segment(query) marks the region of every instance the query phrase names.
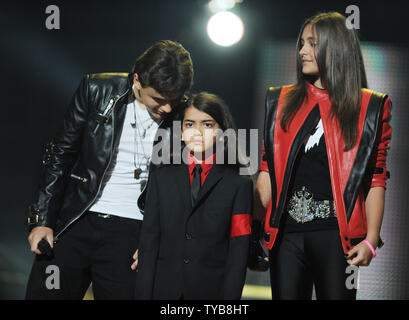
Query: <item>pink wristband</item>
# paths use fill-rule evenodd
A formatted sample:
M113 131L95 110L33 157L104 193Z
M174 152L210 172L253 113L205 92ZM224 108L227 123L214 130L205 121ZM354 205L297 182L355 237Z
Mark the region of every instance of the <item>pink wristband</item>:
M367 240L366 239L362 241L368 246L371 251L373 256L372 258L375 258L376 256L376 252L374 248L371 243Z

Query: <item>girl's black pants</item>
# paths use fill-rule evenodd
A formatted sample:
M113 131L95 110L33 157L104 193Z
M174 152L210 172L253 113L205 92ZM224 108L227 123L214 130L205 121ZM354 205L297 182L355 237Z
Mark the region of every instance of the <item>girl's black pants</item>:
M354 300L356 297L356 285L346 285L353 283L348 277L354 276L352 271L347 269L348 265L343 252L338 229L332 230L325 230L302 232L292 232L282 233L277 240L269 255L270 263L270 275L272 294L273 299L283 299L287 300L291 299L312 299L313 285L314 285L317 299L333 299Z

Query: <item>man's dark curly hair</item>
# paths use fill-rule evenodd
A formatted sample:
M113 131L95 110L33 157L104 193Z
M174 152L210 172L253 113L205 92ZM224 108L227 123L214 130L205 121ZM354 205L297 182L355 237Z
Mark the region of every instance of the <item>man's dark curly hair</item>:
M143 87L151 87L169 100L179 100L183 95L187 91L191 88L193 80L193 64L189 52L179 43L168 40L163 40L158 42L144 52L136 61L129 75L130 80L133 81L134 74L137 73L139 80Z

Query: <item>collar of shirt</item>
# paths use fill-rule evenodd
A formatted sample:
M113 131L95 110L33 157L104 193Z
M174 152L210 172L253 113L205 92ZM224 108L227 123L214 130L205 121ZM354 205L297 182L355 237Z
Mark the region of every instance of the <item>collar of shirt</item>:
M204 160L201 164L202 169L201 176L201 186L203 186L204 182L212 167L215 162L216 156L215 152L213 154ZM188 163L189 171L190 185L192 182L193 176L193 172L194 168L198 163L194 156L189 153L188 156Z

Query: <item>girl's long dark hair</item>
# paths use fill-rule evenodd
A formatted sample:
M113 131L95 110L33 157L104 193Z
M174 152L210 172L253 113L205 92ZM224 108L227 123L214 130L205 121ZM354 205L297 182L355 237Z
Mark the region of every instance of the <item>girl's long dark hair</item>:
M301 48L301 38L305 27L310 24L317 34L318 50L316 59L319 70L319 75L323 87L327 90L331 103L331 116L336 118L339 122L341 133L345 143L345 151L353 148L357 141L357 130L361 101L361 88L367 88L367 80L358 36L356 30L346 28L346 20L344 16L336 12L320 13L306 20L302 27L297 40L297 59L296 63L297 75L297 82L287 95L281 119L281 127L286 130L291 119L300 108L304 100L308 98L307 85L306 81L311 81L312 77L302 74L302 61L299 52Z

